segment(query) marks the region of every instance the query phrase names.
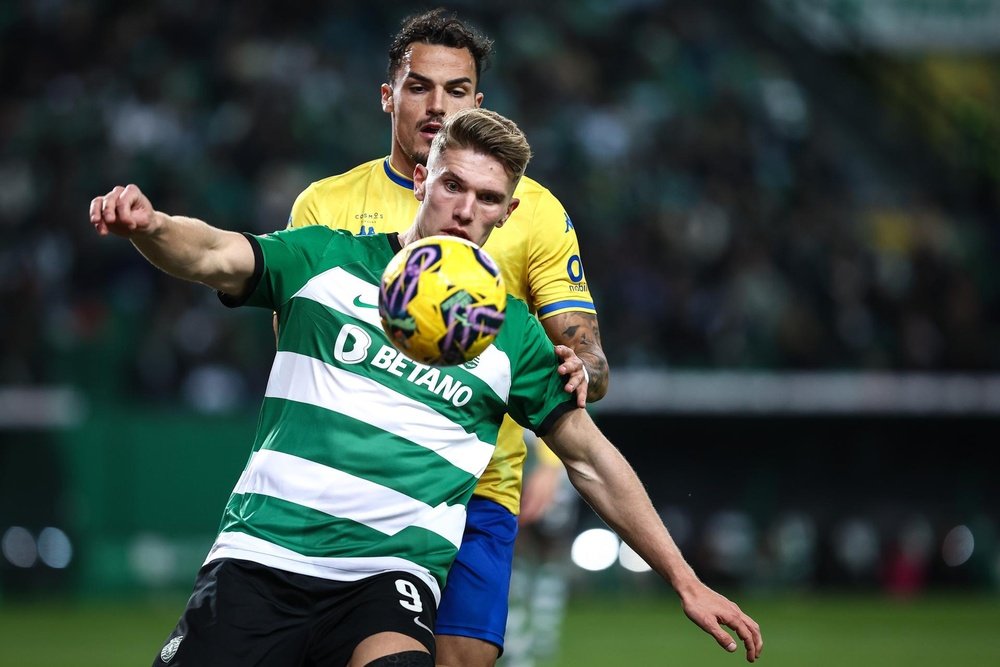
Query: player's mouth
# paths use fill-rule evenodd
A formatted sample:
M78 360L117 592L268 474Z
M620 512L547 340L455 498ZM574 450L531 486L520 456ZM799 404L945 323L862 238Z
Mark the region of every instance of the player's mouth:
M460 238L464 240L471 241L471 239L464 229L458 228L453 227L441 231L443 234L451 236Z
M434 136L439 132L442 126L442 121L432 121L419 126L419 134L428 141L433 140Z

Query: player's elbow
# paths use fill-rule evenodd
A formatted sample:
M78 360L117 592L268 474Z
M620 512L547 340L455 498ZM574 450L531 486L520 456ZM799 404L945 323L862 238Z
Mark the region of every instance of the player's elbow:
M592 364L588 364L588 374L587 401L590 403L601 400L607 393L609 386L610 373L608 363L606 359L603 355L596 355L596 362Z
M596 402L604 398L607 393L609 383L605 382L599 385L589 384L587 394L587 402L590 403Z

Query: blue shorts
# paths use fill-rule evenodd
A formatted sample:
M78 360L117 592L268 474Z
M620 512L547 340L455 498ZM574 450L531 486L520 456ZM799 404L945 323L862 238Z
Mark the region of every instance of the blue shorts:
M517 517L496 502L474 496L469 503L466 527L462 543L447 579L438 610L435 629L436 634L462 636L484 640L497 646L502 653L508 610L508 602L514 546L517 530Z

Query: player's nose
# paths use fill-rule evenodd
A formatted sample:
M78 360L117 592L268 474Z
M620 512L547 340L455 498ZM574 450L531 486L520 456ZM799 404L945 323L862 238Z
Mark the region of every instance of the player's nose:
M470 193L458 200L455 205L454 215L456 219L463 223L470 223L474 219L475 209L475 197Z
M444 116L445 111L444 105L445 103L445 91L440 88L434 88L428 96L427 99L427 111L428 115Z

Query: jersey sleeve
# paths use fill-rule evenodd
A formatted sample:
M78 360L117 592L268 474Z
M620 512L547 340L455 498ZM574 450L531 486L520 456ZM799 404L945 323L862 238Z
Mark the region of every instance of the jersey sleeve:
M300 193L293 204L286 228L290 229L318 225L320 224L320 197L315 182Z
M523 308L522 332L516 337L519 342L519 351L514 357L511 389L508 401L509 415L522 426L530 429L540 436L544 435L558 418L567 411L575 408L575 397L564 391L564 381L557 371L559 359L555 353L553 347L538 319L532 316Z
M278 310L312 277L318 272L319 265L335 232L323 227L309 227L304 229L285 230L252 237L259 247L262 266L261 276L255 288L246 299L246 305L262 307Z
M530 300L539 318L544 319L561 312L576 311L597 313L586 279L577 236L570 218L557 198L546 189L540 196L533 212L533 232L527 271Z

